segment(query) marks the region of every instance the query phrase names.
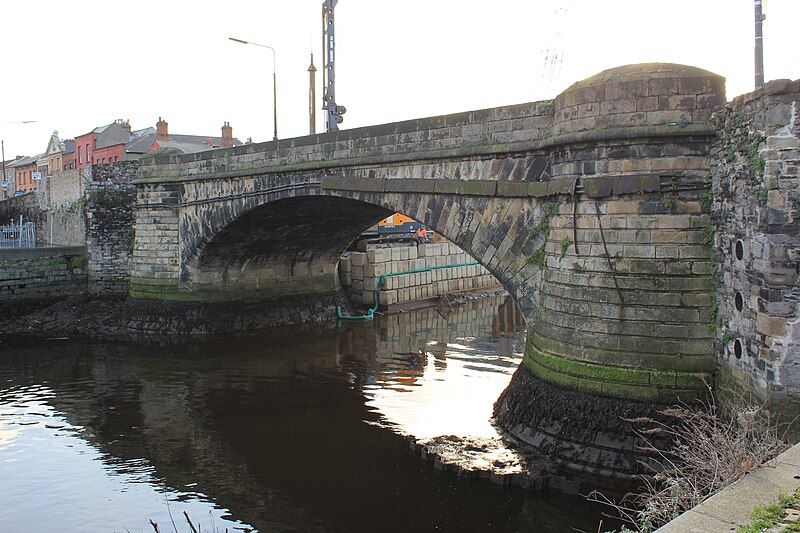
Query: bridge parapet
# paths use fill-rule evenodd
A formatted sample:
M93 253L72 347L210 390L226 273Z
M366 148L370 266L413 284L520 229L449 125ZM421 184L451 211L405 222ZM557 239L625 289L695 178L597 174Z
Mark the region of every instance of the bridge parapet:
M528 103L352 129L192 154L154 156L151 165L144 165L140 174L142 183L178 181L232 177L255 174L320 170L351 166L357 164L381 164L465 156L517 150L522 147L532 147L532 142L550 137L552 132L553 106L551 100Z

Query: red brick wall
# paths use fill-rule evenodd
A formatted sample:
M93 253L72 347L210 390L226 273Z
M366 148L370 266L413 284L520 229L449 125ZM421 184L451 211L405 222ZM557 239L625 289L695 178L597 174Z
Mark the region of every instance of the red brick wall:
M97 149L92 152L93 164L111 163L117 161L125 161L124 143L110 146Z
M82 135L76 137L75 142L75 161L76 163L75 168L81 169L91 165L91 157L95 144L95 135L93 132Z

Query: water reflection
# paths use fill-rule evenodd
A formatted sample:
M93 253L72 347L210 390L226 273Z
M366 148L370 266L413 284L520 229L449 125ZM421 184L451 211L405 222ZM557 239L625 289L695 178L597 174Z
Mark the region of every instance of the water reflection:
M441 434L480 435L494 432L488 421L492 404L518 363L521 346L521 318L503 299L489 298L444 311L425 310L342 327L297 327L246 338L230 338L168 348L65 343L10 347L0 352L0 501L5 504L1 529L11 531L150 531L149 517L166 527L185 510L206 529L254 527L261 531L340 530L476 529L562 531L570 524L596 531L596 516L590 508L580 517L573 511L578 500L566 497L536 498L435 472L410 452L400 433L426 437Z
M380 318L375 332L368 328L351 328L343 334L339 349L343 368L358 361L369 363L363 368L364 380L360 387L367 399L367 405L380 413L387 425L401 433L422 439L442 435L492 437L498 434L490 422L494 402L508 383L522 356L524 324L521 313L511 299L493 297L469 302L455 312L432 308Z

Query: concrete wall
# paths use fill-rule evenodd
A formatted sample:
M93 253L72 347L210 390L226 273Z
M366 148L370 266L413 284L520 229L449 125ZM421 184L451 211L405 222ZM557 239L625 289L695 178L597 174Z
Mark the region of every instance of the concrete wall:
M726 373L749 385L763 396L778 402L787 398L800 404L800 184L800 81L776 80L749 94L738 97L717 112L715 118L720 133L714 146L713 183L713 216L716 233L716 261L718 268L717 300L719 311L717 337L719 360Z
M350 296L351 302L368 307L374 304L376 286L382 275L431 268L431 270L386 278L380 297L381 308L385 310L389 306L439 297L444 294L499 287L500 283L481 265L441 268L450 265L474 263L474 259L452 243L431 243L369 249L365 252L347 252L339 262L339 273L342 284Z
M0 302L43 299L85 293L87 289L87 256L85 247L62 248L6 249L0 250Z

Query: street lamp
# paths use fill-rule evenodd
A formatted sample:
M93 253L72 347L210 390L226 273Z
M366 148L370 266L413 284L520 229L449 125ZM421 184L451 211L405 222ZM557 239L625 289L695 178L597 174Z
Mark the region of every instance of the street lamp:
M4 199L7 195L5 189L8 187L9 183L6 176L5 160L4 151L4 140L0 140L0 157L2 161L2 183L0 183L2 186L4 194L3 193Z
M229 40L242 44L256 46L269 49L272 53L273 57L273 103L274 125L274 141L278 141L277 126L277 114L276 81L276 56L275 49L271 46L243 40L237 38L229 37Z

